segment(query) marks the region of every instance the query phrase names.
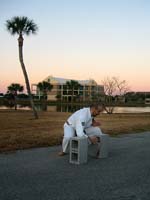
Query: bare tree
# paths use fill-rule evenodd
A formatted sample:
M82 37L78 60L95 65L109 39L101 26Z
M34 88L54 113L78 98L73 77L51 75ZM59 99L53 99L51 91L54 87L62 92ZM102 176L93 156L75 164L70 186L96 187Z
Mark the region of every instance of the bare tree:
M113 77L114 80L116 84L117 90L117 95L123 96L128 92L130 91L130 87L129 87L127 82L125 81L127 80L121 80L117 77Z
M106 77L102 82L104 86L105 100L105 104L106 102L107 108L105 105L105 109L107 113L112 114L116 105L115 96L118 96L119 98L123 98L124 95L128 92L129 92L130 89L126 81L125 80L121 80L117 77Z

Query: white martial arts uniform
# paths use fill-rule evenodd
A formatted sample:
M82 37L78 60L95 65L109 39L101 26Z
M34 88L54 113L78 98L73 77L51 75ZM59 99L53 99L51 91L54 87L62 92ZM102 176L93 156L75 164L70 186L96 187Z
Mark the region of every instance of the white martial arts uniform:
M84 108L77 111L70 116L67 121L64 125L64 135L62 144L62 148L64 153L67 152L67 148L71 137L74 137L76 134L79 138L80 137L84 136L82 137L95 136L100 137L100 135L102 135L101 129L98 127L93 127L92 125L92 121L93 117L91 115L90 108Z

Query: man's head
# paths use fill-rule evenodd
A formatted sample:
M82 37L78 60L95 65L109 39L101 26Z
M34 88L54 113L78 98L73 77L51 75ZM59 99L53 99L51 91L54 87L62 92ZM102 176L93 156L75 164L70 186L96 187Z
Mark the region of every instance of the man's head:
M104 109L104 106L101 104L92 104L90 107L91 114L94 118L95 117L101 113Z

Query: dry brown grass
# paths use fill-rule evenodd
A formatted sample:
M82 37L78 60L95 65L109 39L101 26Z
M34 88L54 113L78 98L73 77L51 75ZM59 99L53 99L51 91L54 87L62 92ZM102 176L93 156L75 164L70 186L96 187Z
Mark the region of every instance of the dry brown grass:
M23 111L17 110L19 111L9 110L0 110L0 152L11 151L19 149L23 149L35 147L39 147L57 145L61 143L63 135L63 125L66 120L71 113L49 112L39 112L39 120L34 120L33 116L31 111ZM101 127L102 131L111 135L115 135L119 134L146 131L150 130L150 113L143 113L139 114L114 114L110 115L106 114L102 114L96 119L102 123Z

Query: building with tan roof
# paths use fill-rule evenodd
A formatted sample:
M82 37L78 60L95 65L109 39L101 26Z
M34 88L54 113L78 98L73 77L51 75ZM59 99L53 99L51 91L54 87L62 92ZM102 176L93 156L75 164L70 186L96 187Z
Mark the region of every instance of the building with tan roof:
M97 82L96 81L92 79L86 80L82 80L68 79L50 76L49 76L42 81L44 81L48 82L53 86L52 90L47 93L47 100L51 100L54 101L60 99L58 100L67 101L71 101L72 96L74 96L74 99L78 101L89 101L97 98L104 95L104 86L102 85L97 84ZM72 80L76 81L81 85L77 88L76 88L72 91L66 84L67 81L71 81ZM37 96L38 95L42 95L36 85L37 84L32 84L32 90L33 92L33 89Z

